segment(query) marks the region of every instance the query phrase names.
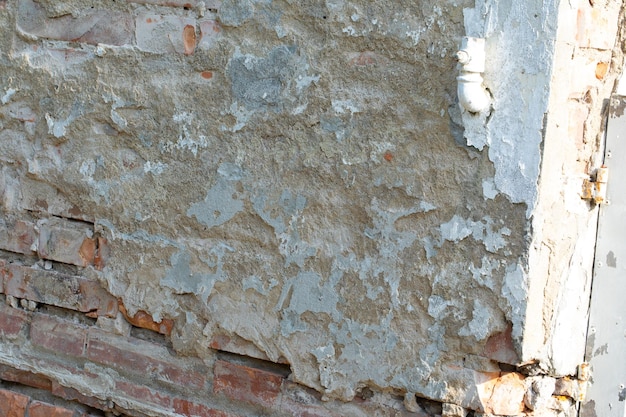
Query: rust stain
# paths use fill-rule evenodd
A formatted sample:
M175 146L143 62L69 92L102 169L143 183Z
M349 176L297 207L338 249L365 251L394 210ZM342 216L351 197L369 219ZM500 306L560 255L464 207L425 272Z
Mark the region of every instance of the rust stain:
M392 153L390 152L386 152L383 157L387 162L392 162L392 161L394 157Z
M210 71L202 71L200 75L201 75L202 78L207 79L207 80L212 78L213 77L213 73Z
M184 54L189 55L193 54L196 46L196 31L194 26L190 25L186 25L183 30L183 34Z

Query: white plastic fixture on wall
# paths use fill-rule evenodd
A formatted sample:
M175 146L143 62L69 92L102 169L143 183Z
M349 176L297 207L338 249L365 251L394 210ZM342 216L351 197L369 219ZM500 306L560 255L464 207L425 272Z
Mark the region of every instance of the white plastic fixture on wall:
M461 66L459 75L457 78L458 83L457 92L461 106L466 110L472 113L478 113L489 107L491 99L490 94L483 85L483 81L482 74L485 69L485 40L481 38L464 37L462 41L461 50L457 52L456 56L458 61Z

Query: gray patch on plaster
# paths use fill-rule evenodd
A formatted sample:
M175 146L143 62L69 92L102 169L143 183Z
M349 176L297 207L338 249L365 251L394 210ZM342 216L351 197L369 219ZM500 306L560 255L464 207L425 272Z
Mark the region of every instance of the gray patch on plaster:
M288 105L295 107L297 103L295 97L306 84L302 84L303 74L309 67L304 58L298 55L297 47L281 45L272 49L265 58L248 54L244 55L237 49L228 66L227 72L231 82L233 96L238 104L248 110L266 111L270 110L278 112Z
M488 199L493 199L497 196L498 192L498 191L495 186L494 179L492 178L487 178L489 179L484 179L482 182L483 195L486 201Z
M278 281L274 279L271 279L266 287L263 281L257 275L253 275L246 278L242 281L243 290L252 289L264 296L268 296L271 289L272 289L278 285Z
M187 217L195 216L199 222L209 227L219 226L225 223L231 219L239 212L243 210L244 204L240 198L235 186L236 181L240 180L243 174L240 168L234 164L224 163L217 169L220 176L217 180L216 184L209 190L203 202L193 204L187 211Z
M507 266L502 287L502 294L508 302L510 309L510 314L509 319L513 324L513 329L512 334L515 339L521 340L522 336L523 326L527 303L528 285L526 273L519 264L512 264Z
M241 25L250 19L254 13L254 8L250 0L222 0L219 8L218 15L221 24L225 26L232 26L236 27Z
M462 327L459 332L459 336L469 336L473 337L478 341L486 339L494 330L494 324L497 324L500 315L497 310L476 299L474 302L472 316L472 320Z
M222 259L226 252L233 252L234 249L224 244L219 244L209 250L209 258L200 257L203 262L216 272L209 273L193 272L191 268L191 256L188 251L182 250L172 255L170 261L172 267L167 273L165 277L161 279L160 284L165 287L170 288L178 294L194 294L200 296L203 301L206 301L211 294L215 283L219 281L225 281L227 277L223 270L223 263Z
M498 230L494 230L493 220L489 216L485 216L482 221L476 222L468 219L464 219L455 214L450 221L440 225L440 233L443 240L457 243L462 240L470 236L477 241L482 242L487 251L494 253L506 246L507 243L504 236L508 236L512 233L507 227L503 227Z
M298 225L301 220L301 214L306 206L306 198L300 194L293 196L290 190L284 190L282 193L277 205L283 214L273 218L270 213L274 205L268 202L266 195L260 195L253 198L253 207L256 213L270 226L274 229L275 235L279 242L279 251L284 258L286 267L292 264L297 264L301 269L304 265L305 260L316 255L317 249L301 239L298 229Z

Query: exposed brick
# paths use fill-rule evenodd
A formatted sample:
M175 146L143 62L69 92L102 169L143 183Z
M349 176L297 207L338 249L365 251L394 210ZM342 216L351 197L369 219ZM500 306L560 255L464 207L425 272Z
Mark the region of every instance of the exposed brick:
M116 368L120 370L148 377L179 386L199 389L204 387L205 379L201 373L185 369L182 365L178 366L176 359L163 347L146 341L107 334L92 328L89 333L87 356L90 360ZM157 357L160 353L165 359Z
M183 46L185 55L192 55L196 47L196 31L195 26L187 24L183 29Z
M240 416L231 413L218 410L205 406L205 405L178 398L173 399L173 411L180 414L191 417L238 417Z
M163 319L158 323L153 320L152 316L144 311L138 311L135 315L131 317L122 303L119 301L119 311L122 313L129 323L136 327L152 330L161 334L168 336L170 335L173 328L174 322L170 319Z
M5 268L4 279L5 293L21 299L26 299L42 303L83 312L95 311L100 315L115 317L117 313L117 299L108 293L100 286L99 282L80 277L63 274L52 271L42 270L14 264L10 264Z
M72 417L76 414L74 411L69 409L45 403L38 401L32 401L28 407L28 417Z
M476 372L475 377L481 406L485 412L498 415L519 415L524 409L524 398L526 391L526 386L523 375L514 372L498 373L480 373Z
M83 356L86 336L86 328L71 322L57 318L40 314L34 314L30 329L30 337L33 344L54 352L60 354L77 357Z
M366 51L362 52L347 53L347 57L348 63L350 66L359 67L378 66L385 65L389 62L386 58L372 51Z
M599 62L596 64L596 68L595 75L598 80L603 80L605 77L609 69L609 63L605 62Z
M37 240L37 236L34 223L18 220L14 222L10 222L0 221L0 249L12 252L30 255L34 253L32 249L33 245Z
M52 394L63 399L71 401L76 401L82 404L101 410L108 410L106 401L101 400L95 397L86 396L82 394L73 388L65 387L53 381L52 386Z
M96 252L94 258L94 265L98 270L102 270L106 264L110 256L110 248L107 239L102 237L97 237L97 245Z
M5 417L24 417L30 398L24 395L9 391L8 390L0 389L0 416Z
M336 413L322 406L319 393L311 389L288 380L283 382L282 391L283 394L281 398L280 407L281 411L286 411L295 417L341 417L341 413ZM379 415L380 413L375 412L367 415ZM333 408L332 405L328 407Z
M56 17L49 17L46 10L37 3L31 0L20 0L18 10L17 24L21 31L33 36L56 40L88 43L93 44L125 45L132 43L133 31L133 20L130 15L114 11L85 9L79 17L68 15Z
M122 393L128 397L144 403L149 403L166 409L170 409L172 405L172 401L171 397L157 391L152 390L145 386L138 385L125 381L116 381L115 385L116 391Z
M231 399L269 407L273 406L276 402L279 396L284 378L282 376L269 371L249 367L221 360L215 362L214 371L214 392L224 394Z
M4 304L0 304L0 333L4 338L14 339L18 337L22 332L25 329L29 316L25 311L12 308Z
M96 240L90 237L93 231L93 227L87 224L59 218L50 218L38 222L39 234L38 254L42 258L79 266L83 266L93 265L95 260L96 244Z
M19 370L5 365L0 365L0 379L7 381L13 382L32 387L50 391L52 388L52 381L48 378L42 375L26 371Z
M137 46L141 51L160 54L175 52L183 54L189 52L190 45L185 45L185 31L187 31L187 36L190 37L189 27L193 28L194 33L193 40L193 47L195 50L195 31L196 23L195 19L170 15L162 15L150 13L145 13L138 16L136 22L136 42ZM188 38L186 42L191 42Z
M512 335L512 327L510 324L505 331L494 334L488 338L484 348L483 354L488 358L498 362L510 364L516 364L519 360L513 344Z

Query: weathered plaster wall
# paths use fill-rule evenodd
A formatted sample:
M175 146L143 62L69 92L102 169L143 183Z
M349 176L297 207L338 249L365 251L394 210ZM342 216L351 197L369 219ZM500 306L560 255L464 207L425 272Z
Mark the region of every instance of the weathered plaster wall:
M497 362L513 364L534 358L549 362L556 372L570 373L576 359L556 350L561 336L548 337L569 312L567 291L585 283L589 260L575 248L576 237L592 232L593 214L572 194L557 208L544 173L539 187L542 146L559 149L558 141L542 141L558 123L558 94L550 89L569 35L556 42L558 17L570 12L555 2L475 1L406 2L226 0L219 3L164 1L93 2L16 0L1 3L0 53L3 216L7 231L19 220L44 225L49 217L92 223L100 261L80 272L101 282L110 294L120 299L131 317L144 310L156 321L173 320L172 341L176 353L213 360L215 348L290 365L293 380L324 393L325 397L349 400L365 387L411 393L484 411L481 390L487 372L500 372ZM487 38L485 83L493 97L492 108L476 116L457 107L455 53L463 35ZM552 212L570 212L582 228L571 232L551 261L535 249L562 235L562 229L548 218ZM584 173L577 164L556 187L561 191ZM598 150L596 143L557 156L562 160ZM573 269L581 272L564 290L559 284ZM593 7L609 15L620 5L613 2ZM598 98L609 84L611 77L598 80ZM35 244L28 256L46 252ZM572 307L583 315L582 298ZM548 281L548 297L540 292Z

